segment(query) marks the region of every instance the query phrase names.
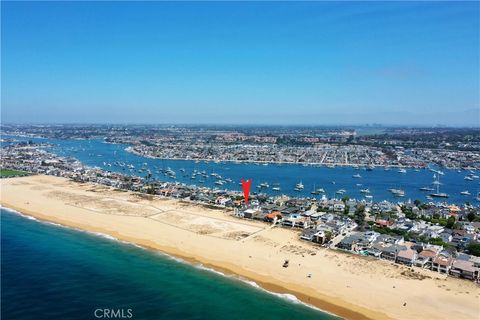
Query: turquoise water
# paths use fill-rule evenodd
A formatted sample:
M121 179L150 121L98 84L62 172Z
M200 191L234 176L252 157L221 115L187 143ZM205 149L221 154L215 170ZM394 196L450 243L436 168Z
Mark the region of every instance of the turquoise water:
M124 316L128 316L127 309L131 309L132 319L317 319L324 320L337 318L327 314L266 292L246 283L177 261L164 255L96 235L41 222L1 209L1 319L96 319L94 313L96 309L124 309Z
M326 197L343 197L335 194L338 189L345 189L349 198L362 199L366 196L359 191L368 188L371 192L374 201L388 200L393 201L404 201L417 199L428 202L426 198L430 192L423 192L418 189L424 187L432 187L433 177L433 172L426 169L419 170L407 169L407 173L403 174L394 169L386 171L382 168L377 168L371 171L349 167L338 167L334 168L306 166L291 164L271 164L267 166L243 163L239 164L231 162L223 163L199 162L184 160L163 160L146 158L129 153L125 151L126 145L105 143L101 140L74 140L40 139L32 139L39 142L46 142L54 144L52 151L57 154L76 158L86 165L100 167L107 170L142 176L146 173L132 172L120 167L107 164L119 161L134 165L137 170L145 163L152 172L154 177L162 181L178 181L189 184L199 184L199 180L190 180L192 170L205 171L209 174L213 172L220 174L224 178L230 178L233 182L223 185L222 189L242 191L239 183L241 178L253 178L252 191L257 191L256 186L263 182L268 182L271 188L261 191L273 195L285 194L300 197L313 197L310 193L314 188L324 188ZM478 206L479 202L475 199L477 192L480 192L480 180L467 181L463 178L470 172L442 169L445 173L441 178L441 186L440 191L449 194L449 199L433 200L461 204L468 202ZM178 174L175 180L155 171L171 167ZM406 192L404 198L395 198L387 189L402 189ZM215 183L216 179L209 175L202 184L211 188L218 187ZM306 188L300 193L294 190L296 184L302 181ZM281 191L272 191L272 187L275 182L279 184ZM466 190L470 191L471 195L466 196L459 193ZM29 138L14 137L19 140L29 140ZM352 178L355 174L360 174L361 178ZM181 168L185 169L185 175L180 172Z

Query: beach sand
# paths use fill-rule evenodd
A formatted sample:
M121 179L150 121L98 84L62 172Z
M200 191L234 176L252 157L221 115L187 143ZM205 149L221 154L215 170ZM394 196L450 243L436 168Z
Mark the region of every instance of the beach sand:
M230 274L235 274L255 282L267 290L282 293L290 293L305 302L348 319L480 319L480 290L473 282L451 278L427 270L413 269L366 257L361 257L316 246L310 243L299 240L298 231L275 227L260 222L241 220L231 216L231 210L208 209L204 207L181 201L137 194L91 184L79 184L63 178L47 176L32 176L0 180L0 199L1 205L35 217L68 226L105 234L173 255ZM281 267L285 259L289 260L289 268Z

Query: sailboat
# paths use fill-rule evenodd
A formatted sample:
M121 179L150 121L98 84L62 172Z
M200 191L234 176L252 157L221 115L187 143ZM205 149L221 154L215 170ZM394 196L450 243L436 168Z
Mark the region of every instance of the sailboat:
M439 192L440 180L439 181L440 175L440 174L435 175L434 173L434 178L436 177L437 180L434 181L434 183L437 187L436 189L436 193L431 193L430 196L432 197L443 198L447 198L449 197L448 194Z
M315 183L313 189L311 192L312 195L317 195L320 193L316 190L315 185Z

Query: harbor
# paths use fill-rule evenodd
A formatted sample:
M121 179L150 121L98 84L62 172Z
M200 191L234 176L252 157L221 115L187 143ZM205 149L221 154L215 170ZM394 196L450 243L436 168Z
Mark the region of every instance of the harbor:
M378 167L374 168L364 167L335 167L293 164L245 163L190 160L166 160L143 157L126 151L128 145L107 143L100 139L86 140L71 140L5 136L16 141L31 141L52 145L48 149L61 156L74 158L86 165L113 172L121 173L144 178L149 174L151 179L226 190L241 191L240 179L253 178L252 191L274 196L283 194L296 197L337 198L347 197L354 199L372 201L413 201L417 199L426 202L443 202L459 204L465 203L478 204L477 196L480 191L480 182L477 171L452 169L434 167L425 169ZM442 174L439 188L440 192L447 194L448 198L430 197L437 189L435 176L439 170ZM300 181L304 188L297 188Z

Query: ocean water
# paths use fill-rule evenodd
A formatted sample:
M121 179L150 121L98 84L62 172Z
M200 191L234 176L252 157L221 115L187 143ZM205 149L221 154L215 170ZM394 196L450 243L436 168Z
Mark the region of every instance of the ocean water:
M215 183L216 179L209 174L214 172L220 174L224 178L231 178L233 182L225 184L220 188L241 191L240 180L252 178L252 192L258 192L257 186L264 181L270 183L270 188L261 191L271 195L285 194L300 197L313 197L310 193L313 189L323 188L327 197L343 197L335 194L338 189L346 189L345 195L357 199L364 199L364 195L359 191L366 188L370 190L373 201L405 201L418 199L426 202L431 201L426 198L430 192L419 191L420 187L433 187L433 172L427 169L416 170L408 169L404 175L394 168L387 171L382 168L376 168L372 171L350 167L338 167L332 168L324 167L306 166L295 164L270 164L266 166L249 163L238 163L230 162L220 163L185 160L170 160L152 159L132 154L126 151L127 145L106 143L101 140L67 140L34 138L33 141L50 143L54 145L51 151L60 155L74 157L86 165L100 167L107 170L140 176L145 176L145 172L137 172L145 164L152 172L154 178L163 181L176 181L189 184L197 184L214 188L218 187ZM445 174L440 178L440 191L449 194L449 199L433 200L451 203L461 204L468 202L478 206L476 196L480 189L480 178L469 182L463 178L470 172L445 169L441 168ZM199 177L195 180L191 180L191 174L193 170L206 171L209 175L202 184ZM176 180L155 171L169 167L176 172ZM405 198L395 198L387 189L401 189L405 191ZM135 166L133 173L127 169L113 165L117 160ZM295 185L300 182L304 183L305 189L301 192L294 191ZM273 184L278 184L281 190L276 192L272 190ZM3 136L25 141L31 138ZM471 195L467 196L459 194L463 191L470 191ZM355 174L360 174L362 178L352 178ZM185 169L185 174L179 172L181 168Z
M312 319L328 320L337 318L304 305L291 298L271 294L248 283L188 264L158 253L104 237L35 220L1 208L1 320L42 319L95 319L95 309L124 309L124 317L128 316L128 309L131 309L132 319Z

